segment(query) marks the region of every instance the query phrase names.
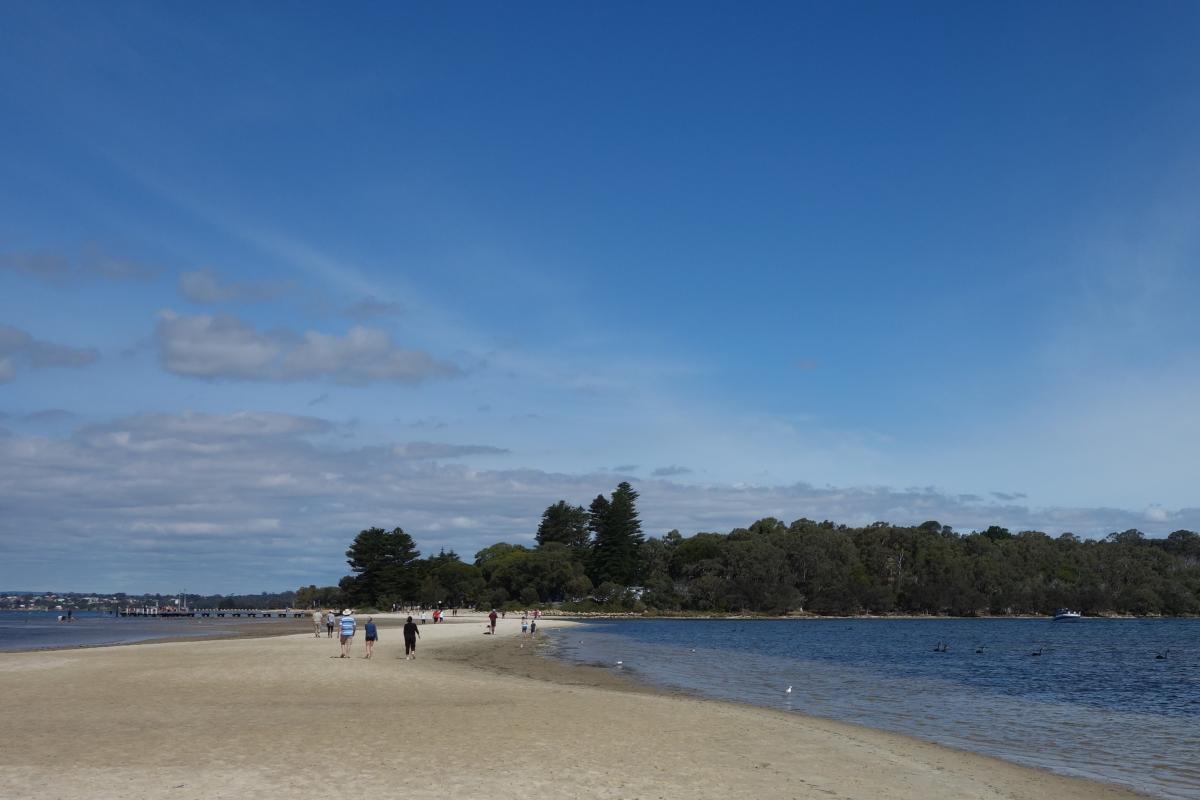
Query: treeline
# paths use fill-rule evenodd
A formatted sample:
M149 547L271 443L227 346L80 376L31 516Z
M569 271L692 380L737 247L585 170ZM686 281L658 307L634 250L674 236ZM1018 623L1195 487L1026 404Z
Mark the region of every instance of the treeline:
M211 608L232 609L236 608L257 609L275 609L291 607L297 604L296 593L291 591L282 592L236 595L188 595L188 603L194 608ZM155 595L160 598L164 596Z
M393 605L526 607L554 602L569 610L616 609L668 612L981 615L1048 614L1060 606L1090 614L1183 615L1200 613L1200 534L1180 529L1165 538L1149 538L1136 529L1113 534L1101 540L1085 540L1067 532L1055 538L1038 531L1011 532L1000 527L962 535L934 521L911 527L878 522L861 528L803 519L787 524L770 517L727 533L699 533L687 538L674 530L657 539L643 536L636 506L637 492L624 482L609 497L598 495L587 509L561 501L545 509L532 547L498 542L478 552L470 564L451 551L422 560L411 537L400 528L361 531L346 554L353 572L336 587L305 587L296 593L297 605L389 608Z

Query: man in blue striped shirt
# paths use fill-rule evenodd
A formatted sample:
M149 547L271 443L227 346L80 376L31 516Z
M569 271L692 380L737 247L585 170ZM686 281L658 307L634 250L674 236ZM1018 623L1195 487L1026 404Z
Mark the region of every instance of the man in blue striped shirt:
M349 608L343 610L340 622L340 630L341 658L348 658L352 640L356 630L356 621Z

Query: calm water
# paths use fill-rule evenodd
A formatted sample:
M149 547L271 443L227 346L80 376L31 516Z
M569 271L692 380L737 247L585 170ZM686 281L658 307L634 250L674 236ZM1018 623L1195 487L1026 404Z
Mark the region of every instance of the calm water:
M1062 773L1118 783L1161 798L1200 798L1200 620L1089 620L1058 624L1045 620L810 620L776 621L658 620L601 621L554 636L556 655L571 661L612 666L651 683L713 697L859 723ZM939 642L949 643L949 652L933 652Z
M58 623L57 618L62 612L5 612L0 612L0 652L49 648L61 648L118 644L180 636L210 636L230 633L235 625L270 624L272 620L253 618L240 618L236 620L205 618L167 618L161 619L123 618L95 613L76 613L74 622Z

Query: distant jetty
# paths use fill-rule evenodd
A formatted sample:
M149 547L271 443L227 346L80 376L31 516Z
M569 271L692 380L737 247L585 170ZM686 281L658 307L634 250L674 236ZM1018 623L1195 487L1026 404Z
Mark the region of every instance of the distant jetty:
M310 611L289 609L281 610L241 609L190 609L166 606L140 606L136 607L128 607L118 612L120 617L163 618L200 617L251 617L274 618L303 618L309 615Z

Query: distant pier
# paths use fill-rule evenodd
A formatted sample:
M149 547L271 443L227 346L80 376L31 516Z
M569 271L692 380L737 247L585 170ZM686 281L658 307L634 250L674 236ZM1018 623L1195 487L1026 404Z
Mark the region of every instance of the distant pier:
M165 618L198 617L244 617L267 618L304 618L310 615L311 611L289 609L285 610L241 609L180 609L165 607L145 606L127 608L118 612L120 617Z

